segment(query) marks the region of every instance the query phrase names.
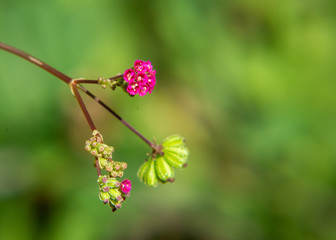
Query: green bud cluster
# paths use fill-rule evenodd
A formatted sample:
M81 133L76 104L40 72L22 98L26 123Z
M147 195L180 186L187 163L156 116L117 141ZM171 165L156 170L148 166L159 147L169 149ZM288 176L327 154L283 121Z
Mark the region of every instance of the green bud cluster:
M125 82L123 78L124 77L117 78L112 80L108 78L107 79L103 77L99 77L98 79L98 83L103 89L107 89L105 88L109 87L113 90L115 90L117 86L118 86L123 88L124 82Z
M112 161L112 155L114 148L105 144L104 144L102 135L96 130L94 130L90 139L86 141L85 146L85 150L95 157L95 165L97 158L100 170L104 170L109 174L105 175L99 175L98 179L99 189L99 199L105 204L109 204L113 211L114 211L121 207L121 203L131 194L121 191L121 183L115 178L120 178L124 176L124 171L127 167L127 162Z
M122 202L131 194L127 193L123 193L120 189L120 187L121 183L117 180L115 178L111 178L107 175L102 175L104 176L99 176L97 181L99 185L99 199L105 204L109 204L109 205L112 209L112 211L114 211L121 207Z
M127 163L126 162L122 162L114 161L110 158L109 159L103 158L98 158L98 162L101 169L106 170L109 174L109 176L114 178L118 177L122 177L124 173L124 171L127 167Z
M157 154L148 158L146 162L140 167L137 174L140 180L149 186L157 186L159 182L165 183L174 181L175 171L174 173L174 168L182 168L187 166L187 163L189 152L188 148L185 146L185 142L184 138L178 135L172 135L164 140L161 145L163 155Z
M87 140L85 144L85 150L91 153L91 155L92 155L98 158L103 158L107 159L112 158L112 154L114 150L114 148L103 143L103 139L101 134L96 130L94 130L93 132L93 136L89 139L91 140Z

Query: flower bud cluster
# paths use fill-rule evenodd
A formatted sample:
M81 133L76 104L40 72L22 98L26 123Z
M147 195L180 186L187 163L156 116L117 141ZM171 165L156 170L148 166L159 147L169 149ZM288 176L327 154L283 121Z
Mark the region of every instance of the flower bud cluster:
M93 136L89 139L91 140L87 140L85 144L85 150L91 153L91 155L92 155L98 158L112 158L112 154L114 150L114 148L103 143L103 139L101 134L96 130L93 132Z
M101 85L102 88L105 89L108 87L109 87L113 90L115 90L116 87L119 86L125 89L126 89L126 86L123 86L124 82L124 79L123 81L122 77L114 79L110 80L112 79L107 78L107 79L103 77L99 77L98 80L98 84Z
M137 174L140 180L149 186L157 186L159 181L163 183L170 182L174 182L174 168L182 168L187 166L189 151L185 144L184 138L178 135L172 135L164 140L161 145L161 150L160 154L157 153L151 156L139 169Z
M147 93L151 93L156 83L156 75L155 77L156 72L157 71L153 70L153 67L150 61L148 61L136 60L133 68L127 69L124 73L123 77L124 79L128 84L127 88L127 92L131 95L134 95L139 94L139 96L143 96L147 94Z
M119 177L123 177L124 171L127 167L127 163L126 162L122 162L114 161L110 158L108 159L104 158L100 157L102 158L98 158L98 161L100 169L105 170L108 172L110 177L114 178Z
M122 202L130 195L131 186L131 182L127 179L120 182L115 178L120 178L124 176L124 171L127 167L127 162L112 161L112 155L114 148L105 144L104 144L102 135L96 130L94 130L90 139L91 140L86 141L85 148L89 153L95 157L95 164L97 159L99 169L104 170L109 174L105 175L99 175L98 179L99 187L99 199L105 204L109 204L113 211L114 211L121 207Z
M117 210L117 209L121 208L122 201L123 202L124 202L126 198L130 196L131 184L131 182L127 179L121 182L120 182L114 178L110 178L109 176L105 175L101 176L99 176L97 181L99 185L99 199L105 204L109 204L113 211Z

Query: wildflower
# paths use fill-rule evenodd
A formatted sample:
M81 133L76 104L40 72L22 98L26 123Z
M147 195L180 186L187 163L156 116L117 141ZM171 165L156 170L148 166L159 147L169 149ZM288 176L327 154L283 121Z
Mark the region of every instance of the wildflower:
M131 189L131 184L130 180L126 179L122 181L120 187L121 191L124 193L129 193Z
M130 82L127 88L127 92L132 95L134 95L138 93L139 93L140 87L138 83L134 81L132 82Z
M129 83L133 81L134 79L135 81L135 73L133 69L127 69L124 74L124 76L123 76L125 81Z
M133 95L139 94L139 96L143 96L147 94L147 93L151 93L156 83L156 76L155 78L156 71L154 70L152 65L150 61L148 61L136 60L134 64L134 68L127 69L124 73L123 77L124 81L128 83L128 85L126 89L129 94L135 96Z

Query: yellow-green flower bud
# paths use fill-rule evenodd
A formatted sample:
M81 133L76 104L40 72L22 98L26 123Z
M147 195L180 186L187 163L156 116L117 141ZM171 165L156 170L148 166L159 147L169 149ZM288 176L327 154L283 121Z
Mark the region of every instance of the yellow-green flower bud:
M123 177L124 172L121 170L119 171L118 172L118 176L119 178Z
M119 190L112 188L109 190L109 193L112 199L115 200L116 200L118 196L121 196L121 192L120 194Z
M109 172L113 171L113 163L112 162L108 162L105 166L105 170Z
M121 165L121 169L124 170L127 168L127 163L125 162L121 162L120 165Z
M116 171L111 171L110 174L110 176L114 178L118 177L118 172Z
M98 158L98 161L100 169L104 169L108 162L107 159L100 157L102 158Z
M111 178L109 178L106 183L106 185L110 187L111 188L119 188L120 186L120 182L115 179Z
M103 201L104 204L108 203L110 199L110 194L108 192L104 192L100 191L99 194L99 198L102 202Z

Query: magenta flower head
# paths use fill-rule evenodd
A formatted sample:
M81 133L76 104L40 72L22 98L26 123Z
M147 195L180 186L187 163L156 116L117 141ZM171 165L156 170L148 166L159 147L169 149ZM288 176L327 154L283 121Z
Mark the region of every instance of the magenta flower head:
M121 191L124 193L129 193L131 189L131 181L127 179L126 179L122 181L120 187Z
M153 68L153 67L150 61L135 60L134 67L133 69L127 69L124 74L124 80L129 83L126 89L129 94L135 96L133 95L139 94L139 96L143 96L147 94L147 93L151 93L156 83L156 75L155 77L156 72Z
M129 83L133 81L134 79L135 81L135 73L133 69L127 69L124 73L123 77L125 81Z

